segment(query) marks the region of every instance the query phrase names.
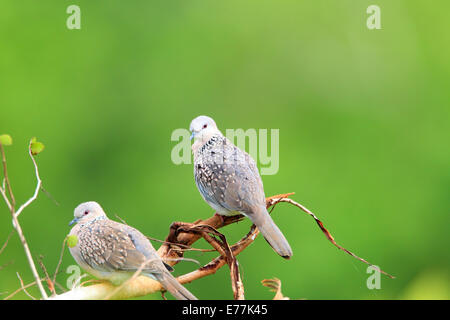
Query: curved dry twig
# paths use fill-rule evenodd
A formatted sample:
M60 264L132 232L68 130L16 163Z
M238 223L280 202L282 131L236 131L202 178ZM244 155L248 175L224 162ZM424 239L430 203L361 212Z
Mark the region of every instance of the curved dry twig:
M7 165L6 158L3 146L0 142L0 151L2 158L2 162L4 178L3 182L6 184L6 188L4 184L2 190L3 191L7 190L11 198L11 204L8 199L5 192L4 197L7 201L8 206L14 208L16 203L15 198L13 194L10 182L8 175Z
M65 246L67 242L67 237L66 237L63 242L62 248L61 250L59 259L53 276L52 283L54 284L56 283L56 279L57 275L59 272L60 265L61 265L64 252Z
M36 187L34 193L31 198L28 199L25 203L20 206L18 210L14 214L16 218L22 213L24 209L32 203L37 197L42 185L42 182L39 175L39 172L37 164L32 152L31 146L32 142L30 140L29 149L28 147L29 154L34 166L36 179L37 181Z
M277 199L276 203L282 202L286 202L291 204L299 208L303 211L307 213L308 215L312 216L322 231L330 242L339 249L345 252L360 261L371 266L380 272L384 274L390 278L393 279L396 277L384 271L377 266L358 256L347 249L343 247L336 242L331 234L324 226L320 219L312 212L302 205L289 198Z
M231 250L229 246L225 236L221 233L211 226L207 225L193 225L188 228L185 226L180 227L177 231L200 233L205 240L212 245L215 250L219 252L221 256L225 258L225 262L226 261L230 268L230 276L232 284L233 294L235 300L244 300L244 290L243 285L240 274L237 260L235 256Z
M36 281L34 281L26 285L22 286L6 297L2 300L8 300L15 296L15 295L19 293L25 289L26 289L35 285L36 285ZM46 279L42 278L41 281L43 281Z
M15 231L13 228L9 234L5 242L0 249L0 256L8 244L10 239L14 233Z
M266 287L270 288L271 291L275 292L275 296L274 296L273 300L290 300L290 298L283 295L281 291L281 280L277 279L279 278L276 278L272 279L265 279L261 281L262 285Z
M36 300L36 298L35 298L29 293L28 292L24 286L23 280L21 278L18 272L16 272L16 274L20 282L22 290L23 290L25 294L33 300Z

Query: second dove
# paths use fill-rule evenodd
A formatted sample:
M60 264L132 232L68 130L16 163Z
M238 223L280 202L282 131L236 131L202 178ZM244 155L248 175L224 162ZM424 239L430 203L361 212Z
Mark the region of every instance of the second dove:
M287 259L292 256L292 249L283 234L271 218L266 208L265 196L262 181L255 162L248 153L238 148L227 139L220 131L212 118L205 116L200 116L191 121L190 125L191 137L194 141L192 148L194 156L194 175L197 187L205 201L219 214L227 216L241 214L249 218L258 228L266 240L279 255Z

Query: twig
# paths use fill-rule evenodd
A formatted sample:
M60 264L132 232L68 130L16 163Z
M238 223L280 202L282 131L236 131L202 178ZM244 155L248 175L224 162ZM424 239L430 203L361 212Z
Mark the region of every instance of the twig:
M44 192L45 195L53 201L56 206L60 206L59 202L52 196L50 192L48 192L41 184L41 191Z
M35 173L37 181L37 184L33 196L29 199L21 206L19 208L15 214L16 219L17 218L25 208L33 202L37 197L42 184L42 182L39 175L39 172L37 164L32 153L31 147L31 143L30 141L29 150L29 154L32 161L35 169Z
M181 230L189 232L200 233L204 239L214 247L225 259L230 268L230 276L232 284L233 294L235 300L244 300L244 290L239 271L238 264L237 260L233 254L229 246L225 236L219 232L214 228L208 225L192 225L190 228L182 227L177 231L181 231ZM210 236L209 233L213 235L214 236ZM216 238L217 236L220 240Z
M34 281L30 283L22 287L21 287L15 291L5 298L2 300L8 300L23 290L25 289L23 288L28 288L36 284L36 281ZM41 279L41 281L43 281L46 279Z
M244 288L243 284L239 270L239 266L238 262L235 258L234 260L234 264L233 262L231 270L231 275L233 287L234 299L237 300L243 300L245 299L244 292Z
M395 277L386 272L382 270L378 267L372 264L366 260L362 258L361 258L345 248L339 245L334 239L330 232L324 227L323 223L319 220L315 214L302 205L288 198L283 198L281 199L276 199L275 201L276 203L281 202L286 202L291 204L299 208L303 211L307 213L308 215L312 216L322 231L330 242L339 249L345 252L358 260L363 262L375 268L375 269L389 277L389 278L394 279Z
M271 291L275 292L276 293L273 299L274 300L290 300L289 298L284 296L281 291L281 281L277 278L273 278L275 279L265 279L261 281L262 285L271 289Z
M20 282L22 290L28 295L26 296L29 296L32 300L36 300L36 298L34 298L31 294L30 295L27 291L24 286L24 284L18 272L16 272L18 278Z
M214 249L206 249L194 248L190 246L177 243L173 243L148 236L145 237L151 241L153 241L158 242L164 244L179 246L183 247L183 249L179 248L176 250L183 251L195 251L206 252L210 252L217 251ZM122 224L128 225L126 222L126 221L116 214L115 213L115 217L120 220Z
M219 256L204 266L196 270L181 276L177 278L182 284L186 284L201 278L214 274L222 267L226 264L226 258L223 256ZM252 243L255 239L259 232L255 225L252 225L247 235L245 236L235 244L230 247L231 250L234 256L236 256L240 253Z
M58 286L59 289L63 292L67 292L66 288L65 288L60 284L58 282L54 282L55 285Z
M14 212L14 206L13 208L6 194L6 192L4 188L0 187L0 193L1 193L10 212Z
M195 248L191 246L179 244L180 243L173 243L158 239L148 236L146 236L146 238L152 241L159 242L159 243L173 245L182 247L184 248L178 248L175 250L184 251L190 251L209 252L213 252L217 250L213 249L209 249Z
M6 184L7 189L11 199L11 205L14 209L15 205L15 198L12 191L11 185L9 180L7 167L6 158L3 146L0 142L0 150L2 158L3 169L4 177Z
M1 189L0 191L8 206L12 215L13 225L16 230L21 241L29 264L33 275L43 298L43 299L47 299L48 297L42 284L30 251L23 232L18 220L18 216L23 210L25 208L35 200L42 184L39 174L38 168L35 160L32 153L31 148L31 140L28 149L29 154L35 168L36 177L37 181L37 186L34 195L15 212L15 207L14 202L10 203L6 195L5 190ZM6 184L9 185L9 179L7 178L6 159L5 154L2 147L0 147L2 150L2 160L4 171L5 176Z
M63 243L59 259L57 265L56 269L55 270L52 282L55 283L56 283L56 277L59 271L60 265L61 265L64 252L65 246L67 241L67 237L66 237L63 242Z
M94 279L90 279L82 282L78 285L83 286L84 286L91 283L104 283L104 280L95 279L94 277ZM83 274L86 276L87 276L87 274ZM80 279L82 278L81 276Z
M14 228L9 234L5 242L0 250L0 256L4 250L8 244L8 243L10 239L14 233Z
M213 274L224 265L226 264L226 259L223 255L214 259L205 266L194 271L179 277L180 283L188 283L200 278ZM166 241L170 243L177 243L190 245L201 237L198 235L189 235L182 232L178 233L177 228L190 224L175 222L170 227L169 235L167 236ZM240 215L221 217L223 216L215 215L203 221L200 220L195 223L212 226L214 228L220 228L225 226L242 220L244 216ZM255 225L252 225L249 232L240 240L230 248L234 256L236 256L251 244L256 238L259 232ZM182 252L175 250L169 244L164 244L159 248L158 253L161 257L178 256L182 256ZM266 198L266 207L268 208L274 205L280 199L286 198L295 193L285 193Z
M54 283L50 278L50 277L45 266L43 262L43 257L41 254L38 262L45 275L45 279L48 287L51 292L56 295L56 293Z
M0 270L4 269L5 268L9 265L13 263L14 261L15 260L10 260L12 261L9 261L4 264L0 266Z
M17 218L13 215L13 220L15 227L23 245L28 261L34 277L35 277L38 287L44 299L47 299L48 297L43 287L35 265L29 248Z

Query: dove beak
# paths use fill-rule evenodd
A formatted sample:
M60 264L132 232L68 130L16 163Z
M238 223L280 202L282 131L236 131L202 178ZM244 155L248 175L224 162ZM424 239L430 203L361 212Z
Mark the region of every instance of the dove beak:
M195 132L193 130L190 137L190 141L191 139L192 141L195 136Z
M69 224L69 226L70 226L78 222L78 218L74 218Z

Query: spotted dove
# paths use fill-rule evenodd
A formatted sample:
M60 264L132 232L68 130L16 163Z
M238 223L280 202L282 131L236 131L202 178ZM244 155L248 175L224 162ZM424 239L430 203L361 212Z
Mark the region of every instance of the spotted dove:
M179 300L197 300L195 296L180 284L169 272L173 269L164 263L158 255L148 239L140 232L134 228L108 219L105 213L99 204L95 202L87 202L79 205L74 212L75 217L70 224L76 223L69 235L75 235L77 239L76 246L70 248L70 252L78 264L86 271L98 278L108 280L115 285L119 285L131 277L137 270L142 269L142 274L160 282L164 288Z
M192 148L194 156L194 176L197 187L205 201L219 214L227 216L238 214L242 214L250 219L258 228L266 240L279 255L285 258L289 258L293 255L291 248L283 234L274 222L267 211L265 204L265 196L262 181L255 162L248 153L238 148L225 137L218 129L214 120L206 116L200 116L191 121L190 125L191 137L194 141Z

